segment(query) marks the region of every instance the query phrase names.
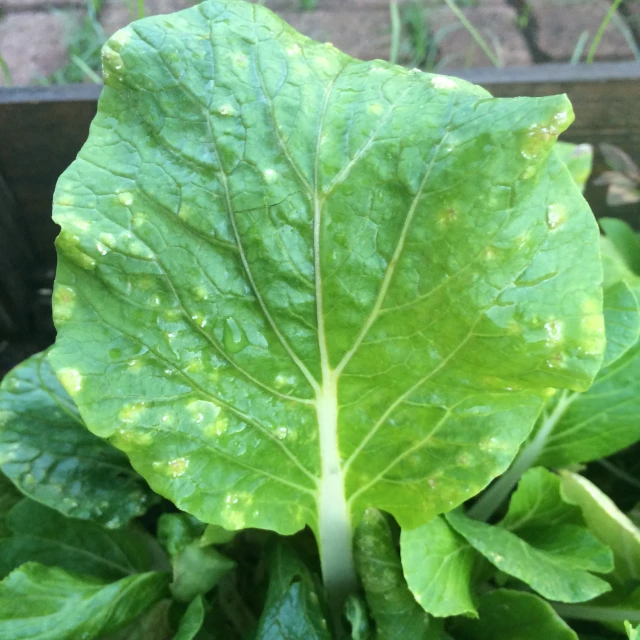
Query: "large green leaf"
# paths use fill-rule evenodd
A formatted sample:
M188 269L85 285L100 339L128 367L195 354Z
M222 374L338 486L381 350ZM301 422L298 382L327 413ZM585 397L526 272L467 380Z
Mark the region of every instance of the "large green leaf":
M370 612L376 627L376 639L381 640L401 640L406 637L418 640L428 640L435 635L428 616L415 600L406 583L399 555L394 545L390 528L385 516L375 509L368 509L356 530L355 539L355 552L356 564Z
M33 561L52 566L58 566L72 572L89 574L100 578L113 580L135 573L144 572L159 567L165 569L161 558L156 557L154 540L144 532L134 529L110 530L91 522L66 518L56 511L24 498L7 515L7 526L12 536L0 541L0 575L4 576L10 571L24 563Z
M562 471L562 490L567 499L580 507L589 528L601 541L613 550L615 559L615 567L614 576L621 581L632 580L640 580L640 529L619 510L611 499L586 478L574 473Z
M478 604L479 620L459 619L454 626L455 637L460 640L577 640L578 636L555 612L550 605L533 594L500 589L481 596Z
M5 377L0 385L0 468L24 494L71 517L95 520L116 527L143 513L149 505L152 495L144 481L132 469L125 456L107 442L97 437L86 429L73 402L56 378L47 360L47 351L35 355L23 362Z
M590 572L607 573L613 570L613 557L611 551L581 527L573 525L556 525L551 529L542 527L527 530L525 539L503 528L470 519L455 511L446 516L451 526L498 569L526 583L546 598L563 602L581 602L589 600L609 590L609 584Z
M260 619L254 640L298 640L302 638L310 640L327 640L331 639L323 609L320 602L318 584L314 577L290 546L286 542L279 541L271 553L269 585L264 610Z
M409 531L404 530L401 535L401 551L403 571L410 589L421 606L430 614L442 617L465 614L476 615L476 610L472 600L471 583L471 575L477 554L464 538L455 532L442 517L436 517L431 522Z
M350 574L350 527L370 505L391 512L404 528L416 527L474 495L506 468L536 419L546 387L587 388L599 367L604 347L598 233L593 217L551 145L574 117L567 97L492 99L484 90L460 80L408 70L379 61L363 63L299 35L265 8L232 0L212 0L175 15L149 18L115 34L104 48L104 89L89 140L56 186L54 219L62 226L53 308L59 338L50 359L91 430L124 450L154 489L202 520L232 529L255 526L289 534L309 524L318 535L327 574Z
M0 583L0 640L91 640L125 625L159 601L166 592L167 576L161 573L148 573L131 576L108 585L92 578L71 574L61 569L33 563L28 563L15 570Z

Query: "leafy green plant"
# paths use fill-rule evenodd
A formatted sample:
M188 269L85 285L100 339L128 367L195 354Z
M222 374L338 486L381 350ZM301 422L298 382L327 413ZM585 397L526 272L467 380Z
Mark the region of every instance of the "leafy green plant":
M578 467L637 443L638 280L623 233L603 238L554 142L573 117L566 97L498 99L462 80L407 70L381 61L361 62L298 34L266 9L233 0L211 0L178 14L145 19L113 35L103 50L105 86L89 139L55 190L54 219L61 225L53 313L59 336L54 347L17 367L0 385L1 546L0 638L354 639L579 638L568 621L589 619L603 623L594 633L624 633L624 620L638 625L638 532L634 523Z

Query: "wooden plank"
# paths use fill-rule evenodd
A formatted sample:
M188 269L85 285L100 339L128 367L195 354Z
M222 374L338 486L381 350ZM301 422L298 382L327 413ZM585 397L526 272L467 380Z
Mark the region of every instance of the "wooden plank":
M48 267L55 264L54 239L58 231L50 218L52 193L58 177L74 158L86 139L91 121L95 113L100 87L92 85L77 86L0 89L0 170L16 199L21 216L37 255L39 266ZM477 69L449 72L484 86L496 96L538 96L567 93L574 106L576 121L564 136L567 141L598 143L606 141L620 146L640 163L640 63L598 63L591 65L548 64L523 68Z
M0 338L19 333L28 331L29 324L28 320L30 303L32 297L30 277L33 267L33 256L25 232L16 215L15 202L4 181L0 176Z

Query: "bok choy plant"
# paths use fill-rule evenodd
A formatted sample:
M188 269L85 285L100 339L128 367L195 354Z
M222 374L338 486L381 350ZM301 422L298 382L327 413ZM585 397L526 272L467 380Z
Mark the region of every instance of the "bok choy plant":
M61 226L53 310L58 336L53 348L26 361L3 380L0 401L4 581L0 585L0 638L410 639L572 639L591 623L584 638L625 633L624 623L639 624L640 535L634 522L580 469L638 442L638 277L613 239L601 241L594 217L553 144L574 118L567 97L497 99L463 80L407 70L381 61L363 62L300 35L265 8L233 0L210 0L178 14L144 19L115 34L103 48L104 88L87 143L57 183L53 218ZM622 475L635 480L624 464L609 462Z

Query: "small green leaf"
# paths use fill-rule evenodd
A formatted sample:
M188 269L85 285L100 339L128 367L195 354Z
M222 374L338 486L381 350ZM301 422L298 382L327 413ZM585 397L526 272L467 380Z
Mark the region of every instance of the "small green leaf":
M376 639L381 640L401 640L408 637L417 640L427 640L431 638L430 619L415 600L405 580L400 558L393 542L392 535L388 522L383 514L373 509L367 509L356 531L354 543L356 564L371 615L376 624Z
M401 536L401 554L403 571L409 587L418 603L431 615L442 617L466 614L476 616L476 610L472 600L471 579L473 567L477 554L464 538L454 531L443 518L438 516L427 524L412 530L403 530Z
M499 525L514 533L518 533L528 528L549 527L566 524L577 525L583 525L584 521L580 509L567 503L563 498L561 492L561 480L557 475L541 467L536 467L528 470L521 478L517 488L510 500L508 511Z
M568 471L562 471L562 490L567 500L580 507L589 529L602 542L612 549L615 559L615 568L613 576L622 582L629 580L640 580L640 530L617 507L613 501L592 483L582 476Z
M234 539L236 532L227 530L217 525L207 525L207 526L204 532L198 541L199 546L217 545L221 545L229 543Z
M562 602L583 602L594 598L610 589L609 583L589 572L607 573L613 569L613 557L612 552L584 529L573 525L559 525L552 528L543 527L526 530L526 540L498 526L493 526L467 518L459 513L453 512L446 515L449 524L492 564L503 572L524 582L544 597Z
M313 576L290 546L282 541L278 541L271 554L268 592L262 615L259 622L255 640L325 640L331 639L322 605L320 600L321 588Z
M197 541L202 535L206 529L206 525L193 516L185 513L170 513L159 516L157 527L157 536L160 543L172 557L185 547Z
M640 307L637 297L627 282L623 280L609 287L604 290L604 308L605 328L607 343L602 368L607 367L616 361L632 347L636 345L640 336Z
M640 632L640 625L634 628L628 621L625 621L625 630L627 633L629 640L638 640Z
M579 636L561 619L547 602L532 594L523 592L499 589L481 596L478 601L479 619L475 620L460 618L454 623L453 632L458 640L577 640Z
M147 610L166 595L168 578L163 573L148 573L131 576L110 584L101 582L96 579L69 573L59 568L49 567L35 563L27 563L14 571L0 583L0 640L92 640L125 625Z
M195 543L192 543L179 550L172 558L174 580L171 585L171 591L175 599L181 602L189 602L198 596L208 593L235 566L235 562L211 547L202 548Z
M110 580L156 568L155 541L143 531L132 528L117 530L106 529L93 522L66 518L56 511L24 498L7 515L7 526L13 535L0 541L0 573L4 575L24 563L32 561L51 566L58 566L71 572L84 573Z
M640 275L640 238L627 222L617 218L606 218L599 218L600 225L605 232L607 238L613 243L619 254L624 260L630 270L637 275Z
M144 513L152 501L152 495L143 479L132 469L125 456L111 445L87 430L73 402L56 378L47 360L46 350L29 358L7 374L0 385L0 468L24 494L70 517L94 520L115 528Z
M579 188L584 191L587 182L591 174L593 162L593 147L589 144L575 144L563 142L557 142L555 148L556 152L567 168Z
M345 606L345 615L350 625L351 630L350 635L351 640L373 640L375 636L369 616L366 603L360 594L351 594L347 599Z
M194 640L203 626L205 617L205 604L202 595L198 595L188 606L180 621L179 627L173 640Z

